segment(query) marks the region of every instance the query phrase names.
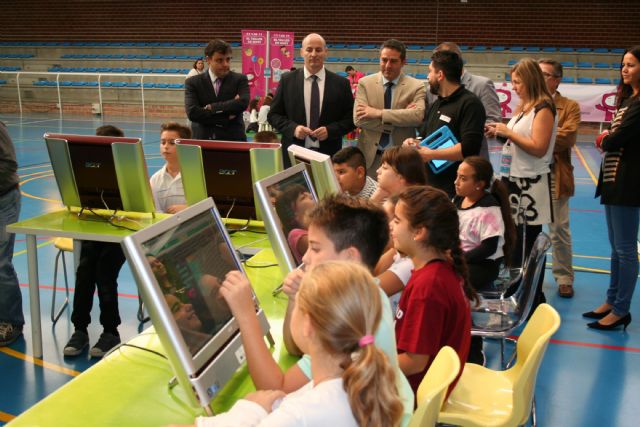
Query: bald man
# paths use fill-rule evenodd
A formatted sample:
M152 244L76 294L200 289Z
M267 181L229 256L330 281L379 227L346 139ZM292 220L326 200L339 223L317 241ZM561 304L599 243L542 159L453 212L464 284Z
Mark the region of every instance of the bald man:
M301 54L304 60L304 67L283 75L272 103L268 117L269 123L278 131L282 133L282 139L284 162L287 168L290 164L286 149L293 144L303 146L331 156L341 149L343 136L355 128L352 117L353 98L348 80L324 68L324 61L328 53L325 41L320 35L312 33L303 38Z

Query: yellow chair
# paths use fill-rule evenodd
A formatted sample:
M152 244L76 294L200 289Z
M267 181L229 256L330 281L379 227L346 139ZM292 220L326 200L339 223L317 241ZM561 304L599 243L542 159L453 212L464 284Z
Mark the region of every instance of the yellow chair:
M494 371L475 364L467 363L455 388L445 403L438 417L439 423L467 426L489 426L494 427L503 426L507 427L524 425L533 414L535 426L534 393L537 373L550 339L560 325L560 316L549 304L540 304L517 341L517 359L514 366L504 371Z
M73 252L73 239L60 237L54 239L54 245L58 251L56 255L55 260L52 301L51 306L51 316L52 326L54 326L68 305L69 301L69 290L67 273L64 252ZM55 307L55 303L57 288L57 282L59 259L62 259L63 272L65 284L66 298L56 314Z
M449 346L445 346L439 351L420 384L417 393L417 398L418 406L410 421L409 427L431 427L436 425L437 418L443 403L449 386L455 379L460 369L460 359L456 352Z

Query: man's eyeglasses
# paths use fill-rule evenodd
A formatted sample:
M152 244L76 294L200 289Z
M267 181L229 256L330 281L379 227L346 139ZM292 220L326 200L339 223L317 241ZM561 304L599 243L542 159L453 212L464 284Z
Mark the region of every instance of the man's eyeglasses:
M554 78L559 78L560 76L552 74L546 72L542 72L543 76L545 79Z

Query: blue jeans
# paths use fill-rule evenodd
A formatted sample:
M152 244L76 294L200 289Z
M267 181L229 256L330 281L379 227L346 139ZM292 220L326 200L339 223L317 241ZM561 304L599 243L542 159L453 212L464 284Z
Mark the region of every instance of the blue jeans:
M7 225L18 221L20 208L21 195L19 189L15 189L0 197L0 322L8 323L19 326L24 325L24 320L22 308L22 297L16 272L12 264L12 260L14 248L15 234L7 233L6 228Z
M605 205L605 211L611 248L611 266L610 283L607 293L607 303L613 306L612 312L617 316L624 316L629 313L632 296L636 285L639 268L637 246L640 212L640 208L635 207L612 205Z

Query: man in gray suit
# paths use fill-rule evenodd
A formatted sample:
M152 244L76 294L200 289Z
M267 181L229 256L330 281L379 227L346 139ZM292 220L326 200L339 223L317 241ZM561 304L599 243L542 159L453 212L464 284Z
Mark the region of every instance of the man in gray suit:
M463 69L463 73L461 79L461 84L468 90L475 94L481 101L485 109L486 115L486 123L494 122L500 122L502 119L499 99L493 83L489 78L472 74ZM448 50L453 51L463 58L461 50L457 44L453 42L443 42L433 51ZM479 155L489 159L487 138L483 138ZM427 96L428 104L431 105L438 97L427 90Z
M361 78L358 83L358 88L354 105L353 118L355 125L361 128L358 145L365 156L368 175L374 177L381 162L382 153L387 149L395 145L400 146L405 139L416 137L416 127L422 124L425 111L425 87L422 82L402 73L402 69L406 62L406 46L398 40L390 39L383 43L380 50L380 72Z

